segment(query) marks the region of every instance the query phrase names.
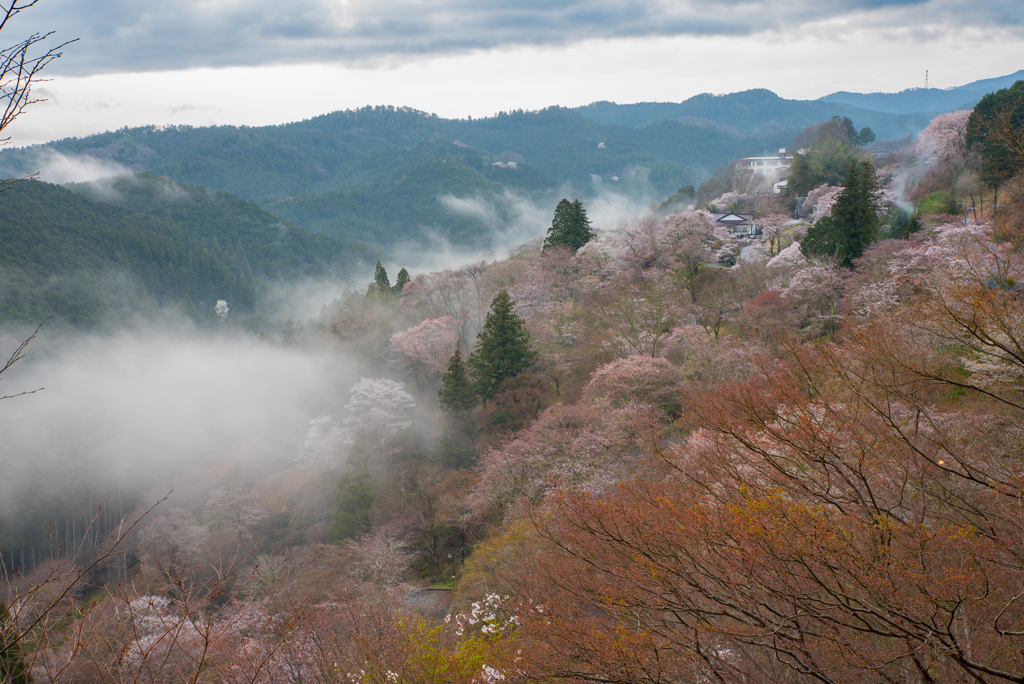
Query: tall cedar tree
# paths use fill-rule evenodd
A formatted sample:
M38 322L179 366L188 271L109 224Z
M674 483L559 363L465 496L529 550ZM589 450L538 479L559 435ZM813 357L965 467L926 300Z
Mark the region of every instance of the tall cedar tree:
M367 299L371 298L376 295L390 295L392 291L390 281L385 269L378 259L375 269L374 281L367 287Z
M396 297L400 297L404 289L404 285L409 282L411 279L407 269L403 267L397 274L395 285L391 288L393 293Z
M482 329L477 338L477 344L468 361L473 374L477 392L485 403L494 397L503 381L521 373L535 361L536 353L531 346L530 333L526 330L524 320L516 315L513 309L514 303L505 289L494 298Z
M335 507L331 510L332 524L328 537L335 541L355 537L370 530L371 524L369 513L374 498L370 483L367 454L357 453L358 447L354 447L349 460L353 467L340 476L337 487Z
M466 365L463 361L460 350L456 350L449 362L447 370L443 377L442 387L438 394L440 407L452 416L461 417L466 415L475 408L478 402L478 397L466 370Z
M461 352L457 349L450 359L447 371L443 377L443 385L438 394L440 407L447 413L447 420L442 431L442 436L436 451L439 460L450 467L459 468L471 467L475 459L474 438L474 426L471 412L478 404L479 398L462 359Z
M577 199L570 203L567 199L563 198L556 207L552 224L548 231L544 244L544 249L562 245L577 250L594 238L596 234L591 228L591 223L581 202Z
M816 222L808 231L807 237L801 245L801 250L805 255L836 256L841 266L849 267L877 237L878 224L876 192L877 186L873 165L869 162L854 163L850 164L844 189L832 209L832 215Z

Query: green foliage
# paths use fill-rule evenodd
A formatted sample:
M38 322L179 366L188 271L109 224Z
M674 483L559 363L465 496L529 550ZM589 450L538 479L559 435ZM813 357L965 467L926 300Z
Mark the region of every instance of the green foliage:
M29 684L31 680L29 664L25 656L13 619L7 606L4 602L0 601L0 682L7 684Z
M832 185L845 185L847 169L859 159L853 154L848 145L830 136L823 136L815 140L807 152L794 154L788 177L788 190L791 195L806 196L811 190L825 183Z
M975 107L968 121L966 143L969 149L980 149L982 158L981 180L988 186L996 188L1004 181L1024 171L1024 162L1021 138L1024 127L1024 81L1017 81L1011 87L983 96Z
M350 463L355 463L353 468L343 473L339 478L336 497L336 504L331 512L332 524L329 534L331 540L336 541L354 537L369 530L371 526L369 512L374 499L370 484L370 477L366 459L357 455L358 445L353 448L353 456L350 456Z
M831 120L841 122L846 130L848 138L852 141L857 139L857 132L852 120L850 117L841 117L838 115L834 115Z
M213 319L212 309L219 298L229 301L233 320L260 313L265 291L271 282L302 277L341 276L378 254L376 248L320 235L286 223L253 204L223 192L214 194L205 188L183 186L163 178L145 174L120 178L101 188L90 183L64 187L34 181L19 183L0 195L0 211L4 218L0 241L0 321L37 321L53 309L62 321L78 327L94 327L109 319L124 319L142 312L160 316L160 307L175 308L198 320Z
M675 213L686 209L688 205L693 203L696 195L696 190L693 185L686 185L678 189L663 202L656 210L658 214L662 214Z
M393 294L397 297L400 297L404 289L405 284L411 281L410 275L405 267L401 268L396 277L396 281L392 289Z
M390 299L392 293L392 289L389 278L384 268L378 259L375 267L374 280L367 286L366 299L372 299L376 298L385 299Z
M903 239L908 239L909 236L920 231L922 227L918 217L918 213L914 212L907 221L900 234Z
M876 139L876 136L870 127L864 127L857 133L856 140L862 147L866 147L873 143Z
M475 387L468 373L460 351L456 350L450 360L442 381L442 387L438 394L440 405L447 415L441 438L435 452L437 460L451 468L463 468L471 466L475 460L473 411L480 401Z
M485 402L494 397L503 381L521 373L535 361L536 353L531 346L531 339L524 322L513 310L514 304L507 292L503 289L494 299L482 329L477 338L477 345L470 357L469 363L475 382L477 392Z
M450 360L442 381L442 387L438 394L440 407L451 415L466 415L476 407L478 400L473 384L467 372L466 365L463 361L460 350L456 350Z
M826 216L820 219L809 228L806 236L800 245L801 252L806 256L839 256L843 250L845 240L842 234L831 217Z
M591 228L591 223L581 202L576 198L571 204L567 199L563 198L556 207L551 227L549 229L544 244L544 249L560 246L565 246L575 251L597 236Z
M366 108L330 114L286 125L255 128L226 126L209 127L127 128L86 138L56 141L45 146L63 154L99 154L126 166L232 193L260 203L267 211L309 230L387 245L426 238L425 226L456 244L486 245L493 227L477 213L453 210L450 198L489 204L499 218L515 218L516 202L512 195L545 202L560 185L572 185L585 194L597 189L590 175L621 178L605 183L617 192L666 194L697 178L677 157L671 162L651 152L659 145L629 140L573 111L555 106L538 112L508 112L487 119L448 120L414 110L389 107ZM36 169L40 148L7 151L0 154L0 169L9 175ZM517 168L493 166L493 161L511 154L517 159Z
M917 210L920 215L937 215L941 214L956 215L960 213L960 208L958 204L954 193L946 190L937 190L920 199L917 204Z
M847 175L846 187L838 197L830 217L822 218L809 228L807 236L801 246L801 251L807 256L837 256L840 265L849 267L877 237L878 227L877 205L875 194L877 187L873 166L870 162L851 163Z

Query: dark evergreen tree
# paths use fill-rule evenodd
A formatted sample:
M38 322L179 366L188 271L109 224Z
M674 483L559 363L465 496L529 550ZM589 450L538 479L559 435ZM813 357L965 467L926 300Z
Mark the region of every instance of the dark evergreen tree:
M567 199L563 198L556 207L552 224L548 231L544 244L545 249L557 246L566 246L572 249L577 250L596 236L591 227L591 223L581 202L577 199L570 203Z
M831 217L825 217L821 218L808 229L807 235L800 246L802 253L806 256L839 256L843 248L843 238Z
M969 118L965 143L973 151L980 151L982 161L981 180L995 191L994 203L998 205L998 189L1003 182L1024 171L1024 146L1021 142L1021 135L1024 130L1024 81L1017 81L1012 87L985 95L976 105Z
M456 350L449 362L447 370L443 377L441 389L438 394L440 407L451 415L466 415L474 409L479 401L468 373L460 351Z
M368 299L380 295L390 295L392 291L390 281L385 269L378 259L375 269L374 280L368 287L366 295Z
M821 219L810 228L800 250L806 255L836 256L840 265L849 267L877 237L878 228L877 187L873 165L869 162L854 163L850 165L844 190L838 197L832 209L830 220Z
M463 468L471 466L475 460L473 410L479 404L479 398L462 359L461 352L457 350L450 360L447 371L444 375L442 387L438 394L440 407L446 412L446 418L441 437L436 449L436 457L443 464L452 468Z
M876 140L876 136L870 127L863 127L857 134L856 140L862 147L866 147Z
M330 538L335 541L354 537L369 530L371 526L369 511L374 499L370 484L370 476L366 456L361 456L357 445L350 456L350 462L355 462L355 466L340 476L336 496L336 504L331 513L333 523L329 533Z
M0 682L14 684L29 684L31 680L29 666L18 637L18 633L6 604L0 600Z
M904 239L909 239L909 235L920 231L922 227L919 221L916 211L908 220L900 235Z
M395 284L392 288L392 292L395 296L400 297L403 291L405 284L411 281L410 276L406 268L403 267L397 274Z
M521 373L533 363L537 353L532 349L530 335L525 326L525 321L514 313L514 303L507 292L503 290L494 299L482 329L477 338L477 345L470 357L469 365L473 375L477 392L486 403L497 393L502 382Z

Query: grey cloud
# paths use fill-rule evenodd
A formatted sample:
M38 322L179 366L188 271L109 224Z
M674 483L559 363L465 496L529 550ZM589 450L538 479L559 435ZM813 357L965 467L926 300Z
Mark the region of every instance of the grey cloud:
M867 26L913 27L924 17L940 31L952 32L968 27L1020 28L1024 15L1020 0L990 0L982 4L957 0L635 0L293 0L285 4L272 0L239 0L213 3L197 0L164 3L153 0L44 0L7 27L9 43L15 31L56 30L58 39L81 37L51 69L51 73L78 74L283 63L371 61L383 57L441 54L516 45L561 45L591 38L669 36L745 35L766 29L795 34L813 21L844 17Z

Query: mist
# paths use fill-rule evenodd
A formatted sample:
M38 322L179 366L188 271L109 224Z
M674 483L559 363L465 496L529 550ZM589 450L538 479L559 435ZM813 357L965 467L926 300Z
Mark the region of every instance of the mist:
M87 182L131 173L131 170L120 164L109 159L104 159L86 155L66 155L49 148L42 148L31 160L23 163L27 168L27 173L38 173L38 180L56 184Z
M612 232L650 213L656 200L648 184L644 183L641 192L636 195L628 195L604 186L598 186L597 193L591 196L567 186L541 199L532 199L507 191L498 204L482 197L456 197L448 194L438 198L452 215L463 215L486 221L490 227L488 247L482 248L469 248L453 245L436 230L423 228L419 242L401 243L390 249L390 258L381 262L391 274L404 266L411 274L457 268L473 263L506 259L512 249L544 236L550 227L556 205L561 198L583 198L588 217L597 232ZM370 271L362 282L373 279ZM423 239L429 244L425 249Z
M250 480L291 465L311 417L327 413L341 413L357 371L340 356L301 351L237 337L170 336L147 332L121 332L109 337L85 336L67 342L43 360L33 356L31 345L26 358L3 378L8 389L46 388L38 393L4 401L0 407L0 431L5 436L0 466L0 513L9 515L20 500L63 496L73 491L160 490L182 487L206 490L230 484L219 480L236 478Z

